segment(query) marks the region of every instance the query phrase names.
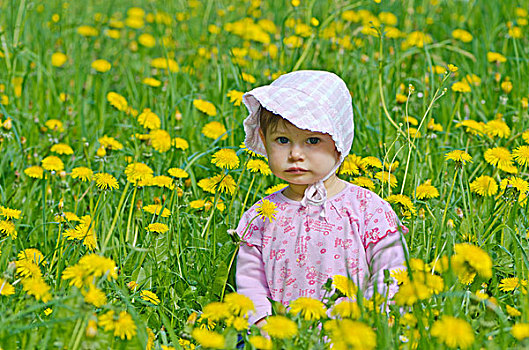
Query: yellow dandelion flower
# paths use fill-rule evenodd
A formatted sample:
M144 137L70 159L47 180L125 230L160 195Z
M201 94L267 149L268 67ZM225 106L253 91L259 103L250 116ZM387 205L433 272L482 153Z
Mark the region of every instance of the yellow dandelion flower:
M13 295L15 291L14 287L8 282L5 280L1 278L0 279L0 295L9 296L9 295Z
M108 149L116 150L120 150L123 149L123 144L122 144L114 138L104 135L104 136L98 139L98 141L101 145L102 146Z
M198 328L194 328L191 334L194 339L204 348L221 349L225 348L225 339L223 335L206 329Z
M166 152L171 148L171 138L168 132L164 130L160 129L158 129L150 131L149 135L150 141L151 139L151 144L155 150L161 153Z
M24 172L26 175L32 178L41 179L44 177L43 168L39 166L32 166L25 169Z
M474 245L468 244L455 244L454 248L455 254L452 258L452 268L460 278L461 277L468 275L476 274L486 279L490 278L492 275L492 259L484 250Z
M239 167L239 159L236 153L233 149L221 149L213 154L212 158L211 163L221 168L233 169Z
M472 162L472 158L467 152L460 150L455 150L445 154L445 158L449 160L453 160L458 165L463 165L467 163L465 162Z
M416 198L421 200L424 199L429 199L439 197L439 192L435 187L431 185L431 181L429 178L426 182L420 185L416 188Z
M104 59L97 59L91 63L91 67L98 72L103 73L104 73L110 70L112 66L111 63Z
M121 95L115 92L109 91L106 96L108 102L114 107L120 111L126 111L128 107L128 104L126 98Z
M117 179L113 176L111 174L105 173L99 173L94 175L94 179L98 188L104 190L108 189L110 190L119 189L119 185Z
M335 304L331 312L332 316L339 316L342 318L346 318L357 319L361 316L361 312L360 308L356 302L348 301L342 301L342 302Z
M60 52L56 52L52 54L51 59L51 64L56 67L60 67L64 65L68 59L68 58L64 53Z
M497 167L501 170L505 170L512 166L512 156L509 150L503 147L496 147L491 149L487 149L484 154L484 158L486 162L492 165Z
M161 124L160 118L153 112L152 112L150 108L145 108L142 112L138 117L137 119L140 125L147 129L151 129L151 130L160 128Z
M371 327L361 322L347 319L341 320L331 320L326 322L323 327L325 332L329 334L334 348L341 349L361 349L370 350L376 348L376 335Z
M143 210L151 214L155 215L159 215L162 217L168 217L171 215L171 211L169 209L165 208L164 209L162 205L155 204L151 204L143 207Z
M0 216L2 216L7 219L20 219L21 215L21 210L8 208L6 207L0 206Z
M44 256L38 249L32 248L28 248L18 253L17 257L18 261L22 261L25 260L30 261L38 265L43 264L41 265L46 265L47 261L45 260Z
M157 186L161 188L167 188L171 190L173 190L175 187L174 183L172 178L165 175L160 175L152 178L150 185L151 186Z
M206 202L204 201L206 200L199 199L201 200L196 200L189 202L189 206L194 209L200 209L204 207Z
M147 290L144 290L140 292L140 298L145 301L149 302L155 305L159 305L160 304L160 300L156 294L152 292Z
M70 155L74 153L72 148L68 145L63 143L59 143L52 146L50 150L55 153L63 155Z
M196 99L194 100L193 101L193 106L199 111L204 113L209 116L216 116L217 112L215 106L210 102L200 99Z
M201 179L197 185L207 192L214 193L218 190L222 193L227 193L232 194L235 192L236 186L235 180L229 175L222 175L220 174L208 179ZM207 181L201 183L203 180Z
M395 194L397 195L391 195L384 199L388 202L392 204L399 204L401 214L406 217L409 217L416 214L416 210L411 199L408 196L400 194Z
M490 121L485 124L484 129L485 134L486 134L491 138L496 136L502 138L507 138L511 135L511 131L509 127L504 121L499 119L495 119Z
M34 278L42 276L42 273L39 266L32 260L26 259L22 259L24 260L18 260L15 262L16 268L16 273L22 277L25 278Z
M212 121L204 126L201 131L203 135L211 139L217 140L216 139L222 136L221 140L225 140L227 137L227 131L224 125L219 122L215 121Z
M357 160L356 163L360 168L373 168L382 169L383 165L381 161L376 157L372 156L368 156L361 159L362 160Z
M168 169L169 176L170 175L176 178L188 178L189 176L189 174L184 170L180 168L172 168Z
M226 295L224 299L224 303L229 306L230 312L237 316L245 316L251 311L255 310L255 306L251 299L244 295L237 293L231 293Z
M84 301L89 304L91 304L97 307L101 307L107 303L107 299L105 293L100 289L96 287L92 284L91 283L88 289L89 290L82 290L82 293L84 297Z
M529 338L529 323L518 323L514 325L513 325L511 330L511 334L518 340L521 341L527 338Z
M501 291L506 292L514 291L516 289L522 286L522 284L519 278L515 277L512 277L508 278L504 278L500 281L499 288Z
M268 195L282 190L289 186L287 185L289 184L282 183L284 184L279 184L272 186L265 190L265 194Z
M46 170L51 171L60 171L64 170L64 164L61 159L55 156L49 156L45 158L44 158L41 163L43 168Z
M362 158L357 156L353 154L354 155L348 155L344 160L340 166L339 169L339 173L342 174L351 175L355 175L359 174L359 169L363 167L363 162Z
M519 310L515 308L510 306L511 305L506 305L506 308L507 314L511 316L512 317L517 317L522 315L522 314Z
M227 93L227 97L230 99L230 103L231 103L235 106L240 106L242 102L242 98L244 94L245 93L235 90L231 90Z
M112 259L105 257L92 253L93 254L86 255L81 258L78 263L86 272L87 275L92 275L96 277L106 276L109 281L113 279L117 279L117 268L115 263Z
M373 181L369 178L365 177L356 177L358 178L353 178L350 182L358 186L369 189L369 190L373 190L375 189L375 185Z
M473 344L475 339L474 335L474 331L468 322L462 319L450 316L444 315L440 319L434 322L431 329L431 335L438 338L444 344L451 348L458 348L465 349L471 347Z
M451 88L453 92L460 92L464 93L471 92L471 88L469 84L465 81L458 81L453 84Z
M262 219L265 222L267 218L271 223L275 219L275 217L277 206L275 203L270 201L266 199L264 199L257 205L256 210L258 214Z
M400 286L398 292L394 295L394 300L397 305L406 305L410 306L414 304L418 301L428 299L432 294L432 290L427 286L423 283L416 279L412 281L407 281Z
M513 156L517 163L522 166L529 166L529 146L522 145L524 146L520 146L513 151Z
M386 171L380 171L375 174L375 179L378 179L381 183L385 184L389 183L392 188L397 186L397 179L394 174Z
M213 302L206 305L203 309L202 314L202 318L205 319L216 322L227 318L233 315L230 310L230 305L222 302Z
M474 181L470 183L470 188L471 192L476 193L482 196L492 196L496 194L498 190L498 185L495 180L491 177L486 175L482 175L474 180Z
M300 314L305 320L309 321L314 320L318 320L326 316L326 309L324 305L320 300L312 298L306 297L301 297L289 303L290 309L290 313L295 314Z
M150 232L160 233L162 234L168 231L169 229L167 225L162 223L152 223L148 225L147 230Z
M269 316L267 319L267 323L261 328L266 332L273 338L284 339L289 339L298 334L298 330L297 326L295 322L289 319L284 316Z
M158 87L162 84L160 80L151 77L147 77L142 80L143 85L144 84L153 87Z
M467 74L464 79L464 80L468 82L468 84L475 85L475 86L479 86L481 83L481 78L474 74Z
M456 124L456 127L465 127L465 131L470 134L472 135L476 135L480 136L484 134L485 130L485 124L482 122L478 122L474 120L464 120L461 122Z
M256 349L267 350L272 350L273 348L273 344L271 340L262 336L259 335L249 336L249 341L251 345L255 347Z
M86 25L82 25L77 28L77 33L81 35L86 37L91 36L95 37L99 35L99 31L95 28L91 26Z
M78 177L82 182L91 181L93 176L93 171L90 169L86 167L77 167L72 169L71 175L73 179L77 179Z
M150 48L154 47L156 43L156 39L151 34L147 33L142 33L138 38L138 42L142 45L148 48Z
M70 286L74 286L80 289L82 288L85 282L85 279L87 275L87 271L81 266L77 264L75 265L69 266L65 268L62 274L62 279L65 280L70 280L69 284Z
M162 58L164 57L160 57L152 59L150 63L153 68L162 69L167 69L172 72L177 72L179 71L179 67L176 61L172 59Z
M49 292L51 288L43 279L40 275L39 277L26 278L22 280L23 288L29 295L34 295L35 299L40 301L47 302L52 298Z
M153 177L153 171L150 167L143 163L135 162L137 163L132 163L127 166L125 170L125 175L127 176L127 180L132 183L139 186L143 186L151 181Z
M45 122L45 126L49 129L53 131L63 132L64 131L63 124L62 122L56 119L50 119Z
M490 62L503 63L507 61L506 57L503 55L499 53L493 52L488 52L487 54L487 58L488 62Z
M16 231L14 223L13 223L10 221L4 220L0 220L0 233L2 233L6 235L11 237L12 239L16 239L17 237L17 231Z
M452 31L452 37L465 43L471 42L473 39L473 37L471 33L463 29L456 29Z
M345 276L339 275L335 275L333 278L333 284L336 289L337 290L349 298L356 298L356 295L358 291L358 288L354 282L347 277Z
M172 144L173 146L178 149L185 150L189 148L189 144L185 139L178 137L174 138L173 137Z
M105 331L113 331L114 336L120 337L123 341L125 339L130 340L137 332L137 328L131 316L125 311L121 311L118 317L115 316L115 312L111 310L103 315L99 316L99 325L104 328Z
M272 174L271 170L268 164L264 161L260 159L250 159L247 164L247 169L251 172L258 172L266 176Z

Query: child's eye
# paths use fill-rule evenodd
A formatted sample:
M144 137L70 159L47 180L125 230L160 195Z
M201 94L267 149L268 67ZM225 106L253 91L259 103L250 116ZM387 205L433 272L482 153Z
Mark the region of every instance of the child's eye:
M289 141L288 138L284 137L279 137L276 139L278 143L283 144L289 143L287 142Z
M308 138L307 142L310 144L318 144L320 141L321 140L317 137L312 137Z

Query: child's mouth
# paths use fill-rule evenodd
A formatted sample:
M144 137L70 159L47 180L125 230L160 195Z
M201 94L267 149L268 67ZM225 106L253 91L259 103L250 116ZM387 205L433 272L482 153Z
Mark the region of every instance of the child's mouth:
M307 172L308 170L301 168L295 167L291 167L286 170L286 172L293 174L299 174Z

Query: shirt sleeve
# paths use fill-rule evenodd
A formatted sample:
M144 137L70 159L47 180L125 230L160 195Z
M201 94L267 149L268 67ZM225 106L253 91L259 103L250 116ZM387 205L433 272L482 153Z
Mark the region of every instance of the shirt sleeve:
M389 298L392 298L398 289L397 281L393 280L389 287L384 282L384 270L389 270L389 272L400 269L406 269L405 258L406 243L403 235L407 233L408 229L401 224L396 214L388 203L375 195L372 199L365 213L363 244L366 251L366 257L370 272L367 288L365 290L365 295L368 299L373 295L375 291L384 296L387 292Z
M261 246L262 244L262 228L258 223L259 218L252 220L255 216L251 209L243 215L236 231L243 241L240 244L237 260L236 271L236 278L237 292L248 297L253 301L255 308L255 312L250 314L249 319L249 323L254 323L264 317L271 314L271 304L268 298L271 298L265 272Z

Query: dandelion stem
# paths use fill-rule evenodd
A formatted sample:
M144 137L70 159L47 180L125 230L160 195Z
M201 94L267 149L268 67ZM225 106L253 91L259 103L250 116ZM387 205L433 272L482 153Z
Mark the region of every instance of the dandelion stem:
M456 169L452 183L446 202L440 227L441 231L438 233L437 238L435 256L437 256L438 251L443 229L444 229L445 222L447 215L448 208L452 194L455 184L459 170L459 167L456 167Z
M115 215L110 228L105 238L102 248L102 252L104 252L112 234L120 214L121 214L126 195L130 184L128 181L123 190Z
M249 197L251 190L252 187L254 183L256 177L255 174L253 176L247 192L243 203L241 207L241 211L240 216L241 218L245 210L247 201Z

